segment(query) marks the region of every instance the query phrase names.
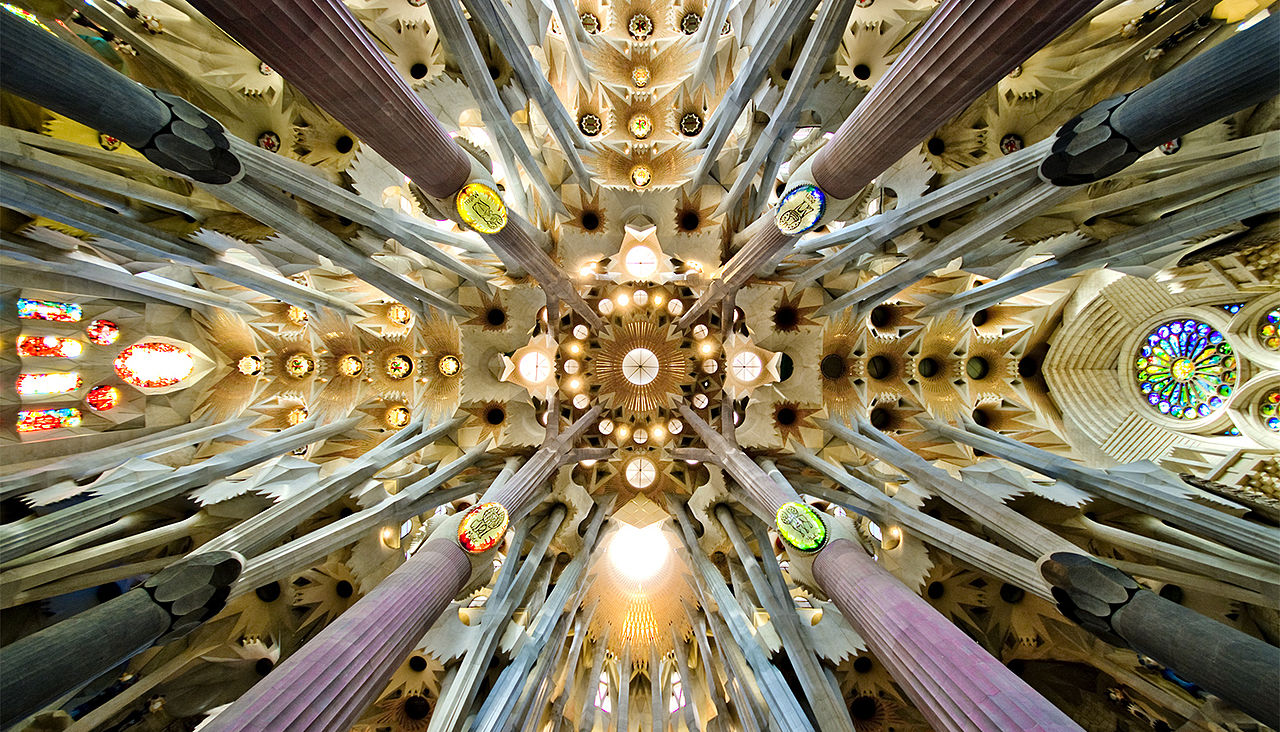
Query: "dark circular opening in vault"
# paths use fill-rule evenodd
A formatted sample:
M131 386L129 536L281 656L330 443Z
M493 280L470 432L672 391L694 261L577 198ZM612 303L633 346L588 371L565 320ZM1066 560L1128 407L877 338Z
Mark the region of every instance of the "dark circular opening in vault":
M798 418L796 410L790 407L781 407L776 414L776 419L777 423L783 426L790 426L795 424Z
M350 136L342 135L335 142L335 147L339 153L347 154L354 148L354 141Z
M486 411L485 416L486 422L491 425L501 425L505 420L505 411L500 407L495 406L490 408Z
M989 373L989 363L984 357L976 356L969 359L966 364L966 372L969 377L974 380L983 380Z
M269 658L264 657L257 660L255 664L255 672L260 676L267 676L274 667L273 661Z
M927 141L927 149L929 153L936 156L944 153L946 149L946 144L941 138L933 137Z
M859 696L851 702L849 708L851 716L857 720L868 720L873 718L877 712L877 703L874 697L868 696Z
M925 357L918 362L917 371L920 376L926 378L933 378L940 372L940 364L934 359L930 357Z
M335 591L338 596L342 598L348 598L352 596L354 592L354 587L348 580L341 580L336 584Z
M887 378L892 372L892 365L888 358L879 354L870 358L867 363L867 374L872 378L878 380Z
M423 672L427 667L427 663L425 658L419 655L415 655L410 657L408 664L411 670L415 672Z
M504 310L497 307L492 307L486 313L485 318L487 323L492 326L500 326L506 323L507 316Z
M410 69L410 74L413 79L423 79L427 74L429 69L427 65L423 63L414 63Z
M279 582L273 582L257 588L254 592L260 600L267 603L273 602L279 598L281 594L281 590Z
M697 211L685 211L680 215L679 222L679 226L682 231L689 232L694 231L700 226L700 217Z
M866 80L870 78L871 74L871 70L869 66L865 64L856 64L853 69L853 73L856 78L860 80Z
M820 372L826 378L832 380L842 378L847 372L847 365L844 357L838 354L829 354L822 358L820 365Z
M889 410L882 407L876 407L870 412L869 419L871 425L877 429L883 430L889 426L892 420Z
M888 306L880 305L872 309L869 318L870 323L877 328L881 328L886 326L892 321L892 310Z
M404 707L405 715L411 719L418 720L425 719L430 715L432 706L429 700L422 696L418 695L412 695L405 700Z
M593 211L584 211L581 218L581 224L584 229L588 231L596 231L600 226L601 222L598 214Z

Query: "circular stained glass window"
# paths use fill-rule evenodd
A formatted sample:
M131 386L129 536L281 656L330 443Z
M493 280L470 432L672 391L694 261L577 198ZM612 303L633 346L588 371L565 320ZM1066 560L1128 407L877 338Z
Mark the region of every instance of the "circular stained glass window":
M654 27L652 19L647 15L641 13L637 13L631 17L628 23L628 34L635 40L640 41L646 39L653 33Z
M256 376L260 374L262 370L262 359L256 355L247 355L239 359L237 363L237 368L240 373L247 376Z
M1272 351L1280 351L1280 315L1280 308L1270 310L1266 314L1258 328L1258 335L1263 347Z
M635 115L630 119L629 126L629 130L636 139L645 139L653 132L653 126L651 120L647 114L640 113Z
M87 392L85 400L89 407L95 411L106 411L114 408L119 405L122 397L120 390L113 386L105 385L100 385L94 387Z
M339 359L338 364L338 370L342 375L350 377L358 376L363 370L364 366L363 362L359 357L352 355L347 355Z
M413 370L413 361L408 356L402 355L396 355L389 358L385 364L385 372L388 377L394 379L401 379L405 378L411 374Z
M1280 390L1270 390L1262 399L1259 406L1259 412L1266 427L1270 430L1276 432L1280 432Z
M185 349L172 344L157 342L144 342L130 347L121 352L114 362L114 369L122 379L133 386L145 388L164 388L180 382L191 374L195 366L193 358Z
M632 182L636 187L641 188L647 187L652 180L652 172L650 168L644 165L637 165L632 168L630 176Z
M683 34L688 35L692 35L696 33L700 26L702 18L698 13L690 12L684 15L680 21L680 29Z
M297 353L288 357L285 362L285 369L288 374L296 378L301 378L306 376L312 372L315 367L315 363L309 355L301 353Z
M86 328L86 334L91 343L98 345L106 346L114 344L118 339L120 334L118 325L112 321L104 319L94 319Z
M411 413L409 409L402 405L392 407L385 413L384 418L387 424L392 427L398 429L407 426L411 418Z
M412 314L408 307L399 303L391 303L387 309L387 318L398 325L408 325L412 319Z
M590 12L580 14L580 20L585 31L590 34L595 34L599 32L601 25L598 17Z
M1233 349L1225 340L1222 334L1207 324L1190 318L1171 321L1155 328L1143 342L1135 364L1135 376L1141 393L1150 406L1161 414L1178 419L1192 420L1210 416L1223 407L1236 384L1238 373Z

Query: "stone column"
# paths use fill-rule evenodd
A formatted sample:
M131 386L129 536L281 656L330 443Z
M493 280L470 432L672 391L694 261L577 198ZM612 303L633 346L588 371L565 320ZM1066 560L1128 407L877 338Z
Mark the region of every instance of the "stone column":
M1058 132L1051 155L1041 165L1041 177L1058 185L1078 185L1110 177L1159 145L1280 93L1280 76L1274 72L1280 64L1280 18L1273 14L1253 27L1236 34L1136 91L1107 99L1067 122Z
M1090 0L1049 0L1030 4L1016 0L945 0L913 37L884 76L838 129L835 136L811 160L812 181L830 198L850 198L1025 59L1085 15L1095 3ZM788 250L797 238L778 231L770 212L766 225L724 268L747 278L779 253ZM713 303L705 294L688 312L701 313ZM790 190L802 179L804 166L791 176ZM736 288L742 285L734 278L725 284ZM717 299L724 294L715 289L708 293ZM681 323L693 323L688 315Z
M385 686L398 665L471 578L471 559L455 539L433 538L400 567L208 725L209 732L236 730L259 732L308 732L348 730Z
M849 539L835 538L812 554L792 552L792 576L803 573L802 563L812 557L812 576L816 585L831 598L936 730L1079 730L1078 726L880 565ZM779 506L796 493L779 474L772 480L760 466L750 460L736 445L714 445L709 441L707 445L720 455L723 466L740 485L753 485L764 505ZM686 528L686 543L697 548ZM693 554L696 565L701 555Z
M157 165L202 182L218 184L231 182L243 173L239 161L228 150L229 144L223 128L218 122L183 99L142 86L48 32L9 13L1 13L0 29L5 41L0 52L0 82L6 90L128 144Z
M1223 698L1271 728L1280 727L1280 658L1280 649L1141 588L1132 578L1096 560L1076 554L1054 554L1041 564L1043 575L1054 585L1054 595L1063 614L1113 645L1128 646L1175 671L1179 676Z
M440 199L452 196L467 182L471 171L471 160L421 102L352 14L337 0L262 0L249 3L232 0L193 0L192 5L367 143L431 195Z
M846 539L837 539L818 552L813 564L814 578L846 617L935 730L997 731L1018 730L1080 730L1076 724L867 555L860 547Z
M222 610L231 584L241 570L242 558L232 552L212 552L183 560L150 577L143 585L105 603L11 643L0 654L0 696L4 701L0 726L9 727L151 646L166 643L189 633Z

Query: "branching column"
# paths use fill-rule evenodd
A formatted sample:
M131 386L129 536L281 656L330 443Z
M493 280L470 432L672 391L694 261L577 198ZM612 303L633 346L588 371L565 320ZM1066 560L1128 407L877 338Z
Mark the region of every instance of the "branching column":
M812 161L812 180L826 195L843 200L855 194L1029 56L1081 18L1095 3L1090 0L1049 0L1029 4L1018 0L945 0L918 31L887 72ZM686 314L680 325L691 324L728 290L739 288L762 266L797 239L784 233L770 220L725 266L724 286L703 296Z
M9 644L0 655L0 695L4 700L0 726L8 727L155 644L163 644L189 633L222 609L231 584L240 573L243 559L231 552L212 552L185 559L154 575L141 586L107 602Z
M206 183L225 184L241 176L241 163L230 153L225 131L219 123L183 99L142 86L35 25L22 20L12 13L0 13L0 27L4 40L0 52L0 78L5 89L120 140L134 148L157 165Z
M252 4L230 0L194 0L193 5L251 51L420 186L430 197L451 200L473 177L473 159L455 142L381 52L375 42L340 0L263 0ZM603 327L602 321L580 297L563 271L534 243L522 220L514 214L497 234L482 234L498 255L512 259L535 276L544 287L552 290L594 327Z
M1280 649L1146 590L1124 574L1093 559L1073 554L1055 554L1042 564L1043 575L1054 585L1054 593L1063 614L1114 645L1126 645L1175 671L1181 677L1221 697L1272 728L1280 727L1280 694L1272 693L1280 687Z
M813 578L856 629L936 730L1078 730L1078 726L880 565L848 539L836 538L813 554ZM772 478L758 465L685 408L685 419L718 456L723 467L758 503L773 510L798 497L786 481ZM753 507L753 511L770 523L774 517Z

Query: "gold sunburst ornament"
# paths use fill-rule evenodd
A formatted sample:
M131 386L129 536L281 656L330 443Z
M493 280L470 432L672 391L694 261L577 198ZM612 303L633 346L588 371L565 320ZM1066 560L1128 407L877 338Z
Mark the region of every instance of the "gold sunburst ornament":
M446 377L452 377L459 373L461 367L461 363L458 357L453 355L445 355L440 358L437 365L439 372Z
M456 209L464 224L480 234L497 234L507 225L508 215L506 207L498 193L487 185L472 182L466 185L458 193L456 199Z

